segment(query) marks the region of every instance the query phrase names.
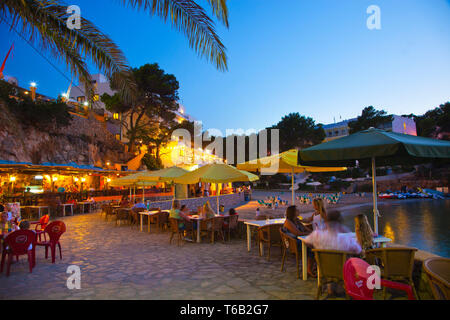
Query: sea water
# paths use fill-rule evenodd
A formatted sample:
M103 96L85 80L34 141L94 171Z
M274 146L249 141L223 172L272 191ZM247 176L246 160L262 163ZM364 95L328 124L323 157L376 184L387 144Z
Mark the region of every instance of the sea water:
M401 201L394 200L390 204L388 200L378 206L380 214L383 215L379 219L379 234L380 234L392 239L396 243L413 247L445 257L450 258L450 200L417 199L409 199ZM361 207L348 209L341 209L344 214L344 224L354 231L354 216L360 213L366 214L373 228L373 219L372 206L365 206Z

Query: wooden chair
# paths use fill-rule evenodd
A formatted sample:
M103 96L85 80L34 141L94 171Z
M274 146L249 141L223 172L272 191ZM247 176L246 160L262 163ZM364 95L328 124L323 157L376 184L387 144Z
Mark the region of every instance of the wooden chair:
M177 245L180 245L180 242L183 241L183 231L179 229L179 226L180 220L173 218L169 218L169 222L171 234L169 242L170 245L172 242L173 237L176 233L177 237Z
M287 253L294 254L296 259L297 279L300 279L300 256L298 248L298 243L296 239L283 232L281 228L280 227L279 233L280 231L280 235L282 246L283 253L282 255L282 259L281 270L283 273L284 269L284 265Z
M160 217L159 213L155 215L153 215L148 217L148 223L151 225L155 225L157 228L159 224ZM161 209L159 208L153 207L155 208L149 208L148 212L149 211L161 211Z
M210 236L211 242L212 243L216 242L215 241L215 234L221 235L223 243L225 242L223 230L223 227L224 217L214 217L209 219L205 219L204 222L206 225L207 230Z
M435 300L450 300L450 259L439 257L434 258L429 258L423 262L423 268L428 278L433 295Z
M262 256L261 249L261 248L265 243L268 247L268 251L267 260L270 260L270 251L272 246L279 246L282 253L282 246L280 234L281 225L267 225L258 228L258 243L260 250L260 256Z
M168 230L169 224L169 213L167 212L161 212L158 214L158 218L157 225L159 229L159 230L163 231L167 228Z
M391 247L387 248L381 248L371 249L366 251L366 256L369 261L374 261L376 257L381 260L381 278L388 280L408 283L412 287L416 300L417 298L417 293L412 279L412 275L414 264L414 257L417 250L416 248L404 247ZM386 299L386 286L383 289L383 298Z
M318 299L322 293L322 285L332 282L340 283L344 283L343 272L344 265L348 257L354 254L346 251L331 250L313 249L314 254L317 265L318 273L318 285L317 290L316 299ZM347 292L345 297L349 298L348 297Z
M139 226L139 212L145 211L147 209L141 208L133 208L129 213L130 224Z
M116 213L113 209L114 208L110 205L106 205L105 208L105 220L108 221L108 219L110 216L113 217L117 214Z
M238 223L239 215L236 214L236 215L229 216L227 219L228 221L226 230L224 230L228 232L228 241L231 241L231 231L234 231L238 229Z
M120 222L123 221L129 222L129 216L130 210L124 209L125 208L121 208L117 210L116 219L116 226L119 225L120 227Z

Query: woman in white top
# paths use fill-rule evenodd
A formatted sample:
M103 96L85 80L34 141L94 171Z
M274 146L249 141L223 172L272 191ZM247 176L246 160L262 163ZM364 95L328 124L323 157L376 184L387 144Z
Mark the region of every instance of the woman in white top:
M325 228L325 222L327 219L327 214L325 209L323 200L320 198L316 198L313 200L313 204L315 211L311 217L303 220L304 223L311 223L314 231L318 229L321 230Z

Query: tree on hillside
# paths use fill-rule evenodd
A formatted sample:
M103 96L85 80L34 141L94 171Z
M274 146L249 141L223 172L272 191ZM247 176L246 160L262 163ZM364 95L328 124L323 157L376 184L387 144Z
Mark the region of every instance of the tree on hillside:
M91 22L81 15L80 28L68 28L67 23L72 21L72 13L65 3L59 0L29 0L25 1L9 0L1 0L0 5L0 25L5 24L4 28L18 33L25 39L53 57L66 63L71 74L81 79L88 91L87 95L92 96L93 88L85 59L90 59L98 69L115 83L124 100L131 101L134 95L134 85L130 73L130 69L125 57L117 45ZM177 30L182 32L188 38L189 46L199 54L215 64L219 70L227 70L227 63L226 50L215 30L214 22L206 13L204 9L193 0L124 0L120 2L125 6L146 12L151 16L157 16L170 23ZM214 16L228 28L228 12L226 0L207 0Z
M364 130L368 129L371 127L377 128L384 124L392 121L393 119L392 115L387 115L387 112L383 110L377 110L372 106L368 106L362 110L361 116L358 116L356 121L349 122L350 134L358 132Z
M419 136L429 137L439 139L450 140L450 102L446 102L438 107L425 113L424 115L420 116L413 116L416 122L417 132Z
M305 148L322 142L325 137L325 133L321 124L316 125L314 120L309 117L302 116L298 113L291 113L282 118L280 122L268 129L279 129L279 139L280 153L294 148Z
M118 92L112 96L105 93L101 98L105 104L107 109L113 112L122 113L122 125L126 131L126 136L129 140L128 146L130 151L134 151L134 146L137 139L149 139L149 137L172 125L175 117L174 111L178 110L179 106L177 102L178 98L178 94L179 84L174 75L165 73L156 63L152 64L147 64L139 68L134 68L132 72L134 80L137 86L135 103L128 104L124 102Z

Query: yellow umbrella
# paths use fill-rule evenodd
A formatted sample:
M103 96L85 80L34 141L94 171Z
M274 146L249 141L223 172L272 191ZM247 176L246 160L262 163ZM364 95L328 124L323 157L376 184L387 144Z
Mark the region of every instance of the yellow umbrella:
M133 174L116 179L110 182L110 186L116 187L123 186L131 186L138 182L139 181L138 178L139 177L146 172L139 172L134 174Z
M306 166L298 165L298 150L292 148L291 150L278 154L238 164L237 165L237 169L252 171L259 171L266 174L285 173L291 173L292 177L292 204L296 203L295 202L294 179L294 173L311 172L323 172L344 171L348 169L345 167L328 167Z
M134 174L133 174L123 177L111 181L109 185L113 187L130 187L130 201L131 199L131 187L140 186L142 186L143 190L143 195L142 199L143 203L145 198L144 193L144 187L147 186L151 186L156 185L156 182L152 181L142 181L138 179L143 176L146 172L139 172Z
M185 174L190 171L185 170L185 169L174 166L174 167L167 168L155 171L148 171L138 177L139 182L140 181L157 181L162 182L173 183L174 179L179 177Z
M193 184L201 182L206 183L224 183L235 182L254 181L259 180L258 176L243 170L240 170L232 166L225 164L208 164L196 170L187 173L179 177L174 179L174 183L187 184ZM217 195L217 210L219 213L219 195Z
M152 171L147 171L146 173L139 177L139 181L145 181L143 182L149 181L158 182L173 183L174 178L181 176L185 174L189 171L179 167L173 166L174 167L165 168L160 170ZM175 186L174 188L174 199L175 197Z
M243 170L239 170L232 166L225 164L208 164L197 169L184 175L174 179L174 183L189 184L194 184L199 182L212 183L225 183L243 181L255 181L259 179L257 176L249 172Z

